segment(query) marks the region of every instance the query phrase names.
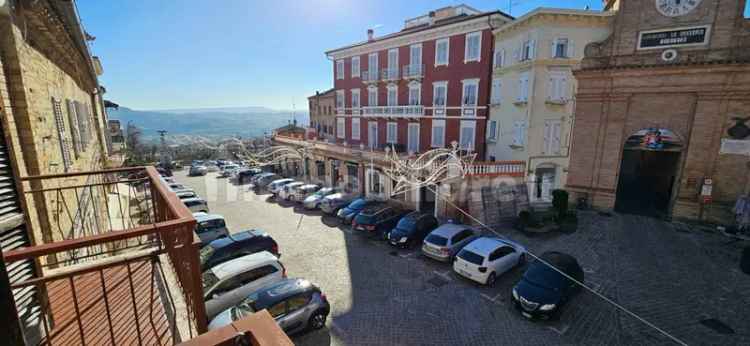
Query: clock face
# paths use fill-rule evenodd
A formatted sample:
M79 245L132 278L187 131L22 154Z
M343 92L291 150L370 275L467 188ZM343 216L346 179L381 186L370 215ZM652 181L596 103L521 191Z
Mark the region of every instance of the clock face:
M690 12L694 9L700 4L701 0L656 0L656 7L659 12L664 15L670 17L675 17L680 16L686 14Z

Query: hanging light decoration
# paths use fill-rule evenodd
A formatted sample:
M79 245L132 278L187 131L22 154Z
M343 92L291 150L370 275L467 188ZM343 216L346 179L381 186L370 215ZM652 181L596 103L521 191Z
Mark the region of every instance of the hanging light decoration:
M476 153L463 153L459 150L458 143L453 141L450 148L439 148L428 151L415 158L401 158L395 150L386 147L385 159L389 166L384 169L384 174L396 182L392 194L403 192L410 189L417 189L423 186L432 185L454 179L463 179L467 174L476 157Z

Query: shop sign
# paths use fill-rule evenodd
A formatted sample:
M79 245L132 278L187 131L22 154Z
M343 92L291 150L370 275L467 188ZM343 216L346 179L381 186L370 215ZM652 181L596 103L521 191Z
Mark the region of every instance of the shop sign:
M698 45L704 45L708 43L708 39L710 32L710 26L700 26L680 28L665 30L660 30L644 31L639 33L638 50L652 49L661 49L671 47L680 47Z
M750 140L742 140L726 139L722 139L721 147L719 153L722 154L748 155L750 155Z

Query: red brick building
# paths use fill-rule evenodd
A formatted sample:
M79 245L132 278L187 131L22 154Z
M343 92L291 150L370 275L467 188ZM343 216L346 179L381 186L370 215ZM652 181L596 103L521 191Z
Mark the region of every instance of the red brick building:
M336 136L338 142L351 146L378 149L393 145L399 151L412 153L423 152L436 147L445 147L455 140L468 151L476 151L482 158L484 154L484 138L490 93L493 41L492 29L513 19L501 12L481 12L464 5L438 9L424 16L406 20L404 30L376 38L370 30L366 41L328 51L326 55L333 60L333 71L337 113Z

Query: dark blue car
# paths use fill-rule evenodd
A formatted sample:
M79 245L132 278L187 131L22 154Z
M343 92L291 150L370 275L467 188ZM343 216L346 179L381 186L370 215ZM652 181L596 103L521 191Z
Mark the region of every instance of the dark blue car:
M227 237L217 239L211 242L200 250L201 271L205 271L217 265L239 257L263 251L267 251L273 254L277 257L280 257L276 241L265 232L260 230L249 230L231 234Z
M582 287L541 261L535 260L530 266L523 276L520 282L513 288L512 293L514 304L524 317L547 319L558 316L561 307L575 295ZM570 255L559 252L545 252L540 258L582 284L584 280L584 272L575 258Z
M411 248L421 245L426 236L438 226L438 221L433 215L415 211L400 219L400 220L388 235L389 243L394 246L407 248Z
M366 207L374 205L380 202L360 198L353 201L348 205L338 211L337 216L343 223L347 224L351 224L354 218Z

